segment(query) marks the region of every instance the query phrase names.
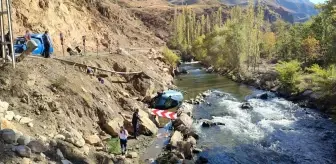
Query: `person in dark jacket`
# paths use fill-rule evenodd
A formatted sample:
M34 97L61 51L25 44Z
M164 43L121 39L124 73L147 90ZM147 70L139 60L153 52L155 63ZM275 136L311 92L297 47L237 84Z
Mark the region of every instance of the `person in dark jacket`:
M43 55L45 58L49 58L50 56L50 50L51 42L48 31L45 31L45 32L42 37L44 45L44 50Z
M132 123L134 132L134 136L136 140L137 139L139 127L140 119L139 113L139 109L136 109L134 113L133 112Z
M10 37L9 30L5 35L5 40L6 42L10 42L11 38ZM7 46L9 54L8 55L10 56L12 51L11 46L11 44L7 44Z

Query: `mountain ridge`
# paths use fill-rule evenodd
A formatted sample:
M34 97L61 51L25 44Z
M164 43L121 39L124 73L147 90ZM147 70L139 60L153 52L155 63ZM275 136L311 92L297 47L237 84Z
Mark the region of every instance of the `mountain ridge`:
M319 10L315 9L315 4L308 0L261 0L261 3L265 4L267 7L275 11L279 14L286 20L292 23L299 22L303 22L309 20L311 16L317 15ZM237 5L242 6L247 5L248 1L249 0L218 0L221 2L219 2L215 0L168 0L168 2L174 4L178 5L187 4L210 4L221 3L230 6L235 6ZM288 18L287 14L291 15L292 19ZM257 2L257 0L254 1Z

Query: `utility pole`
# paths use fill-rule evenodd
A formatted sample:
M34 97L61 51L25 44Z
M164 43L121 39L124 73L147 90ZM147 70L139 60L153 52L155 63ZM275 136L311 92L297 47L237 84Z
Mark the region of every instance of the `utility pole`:
M0 11L1 17L0 15L0 19L1 43L1 47L2 57L4 61L6 58L5 49L5 45L10 45L8 51L11 53L9 54L8 55L8 59L12 61L13 68L15 68L15 54L13 44L14 37L13 36L12 22L11 19L12 19L11 12L11 2L10 0L0 0L0 5L1 13ZM4 34L5 34L4 15L7 14L8 27L8 31L9 37L8 35L9 40L6 41L5 38ZM3 2L5 1L5 6ZM5 9L6 6L6 11Z

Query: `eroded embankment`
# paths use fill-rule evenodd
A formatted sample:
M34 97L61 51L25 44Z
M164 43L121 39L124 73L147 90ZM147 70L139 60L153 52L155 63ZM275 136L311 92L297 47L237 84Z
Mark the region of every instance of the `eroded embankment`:
M0 95L0 114L1 122L0 145L5 148L0 150L1 162L7 163L9 162L24 163L24 161L34 161L38 163L55 162L60 162L67 159L73 163L90 163L123 162L138 162L138 156L134 153L125 159L109 154L108 145L109 138L116 136L120 125L124 124L132 135L132 128L130 123L131 115L134 109L138 108L142 116L142 122L140 129L141 134L148 136L154 135L159 130L151 120L147 112L147 107L144 102L158 90L165 89L172 84L172 78L168 70L169 66L162 62L161 52L152 51L130 52L127 56L123 53L98 56L71 57L65 58L68 60L108 70L123 72L136 72L140 71L144 73L132 75L119 75L103 71L94 71L94 74L88 74L87 69L52 59L36 58L28 58L17 64L17 68L13 69L9 66L3 66L0 75L1 88ZM141 152L151 139L151 137L143 137L137 142L130 141L130 148L135 152ZM103 78L103 84L98 78Z

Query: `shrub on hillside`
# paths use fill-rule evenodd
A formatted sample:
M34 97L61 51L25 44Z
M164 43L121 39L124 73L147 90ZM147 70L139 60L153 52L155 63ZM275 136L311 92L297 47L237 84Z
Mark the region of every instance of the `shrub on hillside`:
M121 152L121 150L119 138L111 138L108 142L108 147L109 153L114 154L120 154Z
M174 52L169 49L170 48L165 47L163 51L163 55L165 59L165 61L169 63L170 65L175 66L176 66L176 65L180 59L180 57L174 53Z
M298 85L300 81L300 77L302 74L301 63L296 60L291 60L293 61L285 62L281 62L276 65L276 71L277 71L279 75L279 79L284 88L289 90L293 92L297 92L298 90L297 84Z
M314 64L314 65L307 69L307 70L311 72L312 78L312 83L315 90L320 91L327 94L330 93L332 93L336 91L336 66L334 65L332 65L325 69L316 64Z

